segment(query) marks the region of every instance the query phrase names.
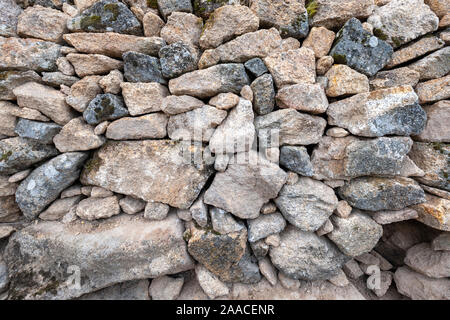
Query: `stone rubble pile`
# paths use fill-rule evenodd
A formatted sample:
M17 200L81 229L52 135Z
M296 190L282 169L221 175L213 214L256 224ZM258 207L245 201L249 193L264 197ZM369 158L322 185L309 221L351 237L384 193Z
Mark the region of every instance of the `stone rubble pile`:
M138 0L0 0L0 299L450 299L450 1L442 0ZM375 287L367 285L375 275L380 279Z

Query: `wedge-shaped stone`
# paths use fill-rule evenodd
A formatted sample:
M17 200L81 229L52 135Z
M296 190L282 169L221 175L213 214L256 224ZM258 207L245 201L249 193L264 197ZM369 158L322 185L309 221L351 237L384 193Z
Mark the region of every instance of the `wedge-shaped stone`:
M97 185L115 192L132 196L148 201L162 202L181 209L188 209L197 197L212 172L211 165L200 157L193 159L195 163L191 162L191 155L202 155L203 148L198 146L192 146L168 140L144 140L146 141L107 142L94 156L87 164L82 176L83 183L90 185Z
M283 215L291 224L304 231L316 231L326 222L338 205L338 200L332 188L319 181L306 177L301 177L295 185L285 185L281 190L278 197L274 200L277 206Z
M45 163L33 171L19 186L16 192L16 200L25 217L29 219L33 219L51 203L59 197L60 193L75 182L79 177L82 165L89 155L79 152L73 153L65 153L56 157Z
M450 231L450 200L434 196L427 193L425 195L426 202L411 207L418 212L419 216L417 220L433 228L445 231Z
M275 111L263 116L256 117L255 121L255 125L259 139L263 145L271 146L275 147L285 145L306 145L318 143L326 127L326 121L322 118L301 113L291 109L285 109L281 110Z
M390 178L368 177L361 177L353 179L338 189L339 195L349 203L353 207L368 211L391 210L399 210L411 205L421 203L425 201L425 193L416 181L411 179L402 177Z
M36 163L40 162L56 155L59 152L51 145L43 144L31 139L17 137L0 140L0 174L13 174L25 169Z
M169 82L169 90L174 95L188 95L201 98L213 97L219 93L225 93L230 92L239 94L242 87L249 84L249 79L242 64L221 64L206 69L194 71L183 75L175 79L171 79Z
M161 38L157 37L141 37L132 35L128 35L110 32L104 33L79 33L65 34L64 39L70 44L75 47L77 51L85 53L101 54L117 58L121 58L124 52L133 51L155 56L157 56L160 49L165 45L165 41Z
M264 203L277 196L287 177L286 173L275 164L258 155L255 151L251 151L247 154L237 154L230 164L225 172L216 174L214 181L204 195L204 202L227 211L241 218L248 219L253 219L259 216L260 210ZM245 156L249 159L245 162Z
M397 87L373 91L369 93L362 93L330 104L327 111L329 124L334 125L348 129L352 134L367 137L374 137L386 135L406 135L417 134L421 132L425 126L426 122L426 113L418 103L418 98L411 86L401 86Z
M13 69L24 70L34 70L39 72L44 71L57 71L56 60L62 56L61 50L61 46L54 43L35 39L24 39L12 37L8 38L0 37L0 70L9 70Z
M86 221L67 224L56 222L45 222L25 228L11 238L5 257L10 270L11 287L15 289L9 292L17 299L70 299L121 282L138 279L158 277L167 274L179 273L193 268L193 261L189 256L182 236L184 229L182 222L173 214L163 221L151 221L133 216L122 215L104 221L100 225ZM66 279L77 270L82 275L81 287L75 289ZM26 273L28 281L23 282L23 277ZM76 266L80 269L75 269L69 266Z
M99 136L94 133L94 128L88 124L85 123L82 117L80 117L72 120L64 126L60 132L55 136L53 140L57 149L62 152L84 151L98 148L105 143L106 139L103 137Z
M13 90L13 91L17 98L17 102L19 106L37 110L44 114L58 124L64 125L77 116L76 113L65 101L65 95L59 91L50 87L34 82L29 82Z
M327 234L328 238L333 241L344 254L352 257L356 257L371 251L378 242L381 237L383 232L383 228L368 216L368 215L358 211L354 211L349 217L343 218L333 215L332 220L334 227L333 231Z
M276 247L272 247L269 254L273 264L277 269L290 278L311 281L328 279L338 274L339 271L348 258L338 250L334 244L324 237L320 237L311 232L306 232L296 228L289 224L284 231L280 234L280 246Z
M312 158L312 162L317 179L324 179L328 180L341 179L348 179L361 176L372 175L402 175L402 169L409 163L405 163L412 144L412 140L408 137L384 137L367 140L359 139L353 136L349 136L342 138L336 138L324 136L319 143L318 147L313 151Z

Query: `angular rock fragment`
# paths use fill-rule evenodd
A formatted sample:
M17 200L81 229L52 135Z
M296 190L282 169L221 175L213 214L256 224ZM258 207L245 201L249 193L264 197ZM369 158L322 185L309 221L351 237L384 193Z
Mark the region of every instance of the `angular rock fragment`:
M5 101L0 101L0 114L8 115L16 117L21 118L32 120L42 121L47 122L51 120L46 117L47 116L42 115L39 111L25 107L19 107L16 105L12 103Z
M59 199L55 201L43 212L39 216L40 219L48 221L57 220L61 219L65 215L81 201L81 196L68 197L70 198Z
M185 95L177 96L173 95L169 95L164 97L161 104L161 110L165 113L170 115L174 115L184 113L195 109L201 107L205 105L202 101L196 98L189 96Z
M304 1L294 1L272 0L256 0L250 2L250 8L259 18L261 27L267 28L274 27L279 30L280 34L284 37L305 38L309 31L308 14L304 5Z
M119 202L120 206L123 211L128 214L135 214L144 210L146 203L140 199L136 199L132 197L128 196L127 196L119 200Z
M427 122L424 130L418 135L414 137L417 140L427 142L450 142L450 128L446 124L450 123L450 101L444 100L436 103L430 106L425 106L423 107L427 115Z
M417 96L411 86L401 86L391 88L378 90L367 93L362 93L330 104L327 110L329 124L338 126L349 130L352 134L367 137L373 137L387 135L406 135L417 134L421 132L425 126L426 122L426 114L418 103Z
M166 82L162 75L161 66L158 58L153 57L140 53L131 51L127 52L123 55L124 65L124 75L127 81L136 83L137 82L155 82L165 84Z
M450 191L450 183L448 179L449 170L449 165L450 145L441 143L427 143L415 142L412 147L411 151L409 155L419 168L423 170L425 174L423 177L418 177L417 180L426 185L439 188Z
M397 222L418 218L418 214L415 210L408 208L404 208L406 209L391 211L379 211L372 214L371 215L371 216L377 223L382 225Z
M94 156L87 164L82 176L83 183L90 185L97 185L119 193L128 195L148 201L162 202L177 208L188 209L200 192L212 172L210 165L202 159L195 158L193 164L190 156L204 153L201 146L189 146L185 144L168 140L144 140L146 141L107 142Z
M141 25L136 17L125 4L116 0L100 0L102 1L97 1L90 7L68 21L67 24L68 29L73 32L114 32L135 35L142 35L142 30Z
M325 75L328 80L328 85L326 88L326 92L327 96L332 97L336 97L344 95L351 95L360 93L369 92L369 82L368 77L356 71L345 65L339 64L334 64L331 68Z
M16 3L16 1L12 0L6 0L1 2L0 6L0 10L3 14L0 18L0 36L7 37L13 37L17 36L17 27L18 17L23 11Z
M196 56L198 57L199 40L202 32L203 26L203 20L200 18L190 13L180 12L173 12L167 19L166 25L162 28L160 33L162 38L169 44L172 44L180 41L190 46L192 52L197 52Z
M197 66L196 56L192 53L188 45L187 45L182 42L178 42L162 47L159 53L161 68L163 77L168 78L174 78L179 76L185 73L195 70Z
M107 32L103 33L79 33L65 34L63 38L79 52L94 54L100 54L116 58L121 58L124 53L129 51L133 51L149 55L157 56L160 49L165 45L165 41L161 38L157 37L141 37L132 35L128 35L111 32Z
M255 135L255 128L253 123L254 117L251 102L244 99L240 99L239 104L231 110L228 116L217 128L214 132L211 137L209 146L212 152L220 154L242 152L248 151L251 147L253 143Z
M364 30L360 21L355 18L350 18L337 34L334 45L329 54L334 58L335 63L348 65L351 68L368 76L373 76L388 63L392 55L393 51L392 47L387 43L378 37L371 35L368 31Z
M242 64L221 64L205 69L191 72L169 81L169 90L174 95L188 95L201 98L206 98L214 96L220 93L226 93L230 92L238 94L244 85L249 85L249 79Z
M215 10L214 12L206 22L204 26L203 31L199 40L200 47L203 49L215 48L237 36L258 30L259 24L259 19L248 7L239 5L225 5Z
M45 222L23 229L12 238L4 258L13 272L9 273L13 289L10 293L16 298L35 299L70 299L120 282L145 278L153 278L168 274L176 273L192 269L194 265L186 250L186 245L182 237L184 226L174 215L163 221L150 221L137 217L123 215L106 220L100 226L90 222L65 224L58 222ZM72 265L78 266L83 277L80 288L74 289L66 280L73 272L67 267ZM25 269L30 278L25 284L21 282ZM24 256L31 258L24 262ZM49 286L54 289L48 291Z
M166 128L168 120L168 117L162 113L154 113L152 114L146 115L134 118L126 117L120 119L112 122L108 127L106 133L106 138L114 140L136 140L164 138L167 134Z
M151 36L159 37L161 29L163 28L165 24L163 20L156 14L151 11L149 11L144 14L142 21L144 34L147 37L153 37Z
M255 122L255 126L261 143L270 146L271 138L276 140L276 135L279 135L279 140L275 146L292 145L306 145L318 143L326 127L326 121L322 118L301 113L291 109L281 109L262 116L256 117Z
M245 225L240 221L236 221L234 217L229 213L223 210L218 208L212 207L210 210L211 222L213 229L220 234L227 234L235 232L239 232L245 229Z
M62 127L58 125L53 123L49 123L33 121L25 119L19 119L15 128L15 131L20 137L32 139L44 144L51 144L53 141L53 137L59 133Z
M327 235L330 240L334 242L343 253L349 256L355 257L371 251L378 242L381 237L384 229L367 215L361 212L355 211L347 218L342 218L335 216L331 218L335 228L329 233Z
M309 155L305 147L297 146L284 146L280 148L280 164L290 170L303 176L311 176L315 173L312 165L310 159Z
M416 71L420 74L419 81L427 80L439 78L444 76L450 72L450 47L445 47L425 57L420 60L413 63L408 66L411 69Z
M255 77L259 77L265 73L269 72L263 61L259 58L253 58L244 63L245 68Z
M121 61L107 57L107 56L96 54L85 54L71 53L67 55L67 58L73 66L77 75L80 77L84 77L90 75L100 75L105 74L115 69L122 69L123 65Z
M123 98L128 109L130 114L134 116L148 113L162 110L163 102L165 97L169 95L169 93L166 87L158 83L135 83L123 82L121 85Z
M450 75L441 78L419 83L415 89L419 98L419 103L428 103L450 98Z
M276 212L271 214L261 215L255 219L248 220L248 238L250 242L255 242L259 240L267 237L272 234L277 234L283 231L286 226L286 221L280 213Z
M438 28L439 19L422 0L392 0L386 5L376 8L371 16L367 20L374 28L374 34L380 38L385 40L395 48L400 46L425 34L434 31Z
M193 9L192 4L190 0L175 0L177 1L169 0L157 0L157 3L159 11L160 11L164 18L166 18L172 14L170 13L177 12L193 12Z
M432 249L430 243L422 243L414 246L409 249L405 258L405 264L415 271L432 278L446 278L450 277L450 252L444 251L436 251Z
M205 193L204 198L204 202L225 210L241 218L250 219L258 217L262 205L276 196L286 180L286 173L276 165L263 158L250 150L248 163L230 163L226 171L222 173L217 173L212 184Z
M162 276L155 279L151 282L149 289L149 293L153 301L154 300L173 300L177 299L181 291L184 281L183 277L175 278L166 276Z
M5 100L17 100L13 92L14 89L28 82L41 82L41 77L35 72L31 70L27 71L0 71L0 99Z
M216 127L220 125L227 115L226 111L215 108L208 105L183 113L171 116L168 122L167 130L169 137L173 140L181 140L198 141L209 142L216 129Z
M450 233L446 232L443 232L432 241L431 246L433 250L440 251L450 251Z
M360 19L366 19L373 11L374 0L351 0L343 2L340 0L315 0L309 6L309 13L312 18L312 25L315 27L321 26L330 29L335 29L340 27L349 19L353 17Z
M229 289L226 284L222 282L219 278L212 273L201 264L197 264L195 270L196 276L200 286L211 299L229 294Z
M128 111L125 107L122 97L107 93L109 94L99 94L91 101L86 109L83 113L83 117L88 124L98 124L106 120L114 120L128 115Z
M14 89L13 92L17 98L17 102L20 107L29 107L27 108L38 110L58 124L64 125L76 116L76 114L65 101L65 95L59 91L47 86L33 82L29 82Z
M100 76L87 76L82 79L71 86L70 90L70 94L65 98L67 105L68 103L71 107L79 112L84 112L91 100L93 100L97 95L102 93L101 87L99 86Z
M425 196L424 192L414 180L402 177L388 178L368 177L354 178L338 189L339 195L348 202L352 206L364 210L372 211L387 210L399 210L411 205L421 203L425 201Z
M22 37L35 38L54 42L61 43L63 39L63 34L68 32L67 31L66 21L70 18L70 16L58 10L50 8L43 7L39 5L34 5L36 6L26 8L24 12L19 16L17 26L17 33Z
M425 195L425 201L412 207L417 212L419 216L417 220L435 229L446 231L450 231L450 200L445 199L434 196L427 193Z
M404 85L411 85L413 88L419 81L420 74L416 71L407 67L403 67L395 69L386 71L381 71L377 73L375 77L370 80L370 86L372 90L375 90Z
M104 93L106 93L119 94L121 90L121 85L124 81L123 78L123 74L118 70L112 70L109 74L103 77L102 78L99 82L100 87L103 89Z
M338 200L332 188L319 181L306 177L301 177L295 185L285 185L281 190L278 197L274 200L278 208L286 219L293 225L303 231L316 231L322 226L331 215L336 208Z
M273 78L270 74L264 74L253 81L250 86L254 94L253 105L254 110L258 115L262 115L267 114L273 110L275 105L275 90Z
M54 137L53 141L57 149L62 152L85 151L98 148L106 142L105 138L99 136L94 133L94 128L88 124L85 123L82 117L80 117L72 120L64 126L60 132Z
M116 215L120 213L120 208L118 200L116 196L112 196L103 198L91 197L83 200L77 205L76 212L77 216L85 220L95 220L103 218L108 218L112 216Z
M162 220L166 218L169 212L170 207L167 204L156 202L149 201L145 207L144 216L144 218L152 220Z
M212 12L216 10L216 9L226 5L245 5L245 1L243 0L193 0L193 6L195 14L200 16L203 18L208 18Z
M207 229L191 227L188 245L188 250L191 256L202 264L212 273L218 277L221 281L230 282L254 283L260 281L260 277L258 266L254 263L251 260L246 243L247 239L247 232L245 228L238 232L229 233L224 235L216 234Z
M296 84L301 82L308 83L315 83L315 60L314 53L311 49L303 48L290 50L285 52L275 53L265 58L264 57L264 62L274 79L276 86L280 88L285 85Z
M322 76L325 75L332 66L334 64L334 60L333 57L329 56L324 56L320 58L319 58L316 63L316 72L318 76ZM319 77L317 77L317 81L318 83L320 79L327 80L327 78ZM327 87L327 83L326 86L324 83L323 87L325 88Z
M314 51L316 58L320 58L327 55L330 50L332 45L335 38L335 33L323 27L313 27L305 40L301 46L309 48Z
M325 112L328 107L328 101L324 91L320 84L314 84L300 83L298 84L284 87L279 90L276 96L277 105L281 108L290 108L315 114L321 113Z
M428 277L416 272L405 266L398 268L394 275L394 279L397 289L400 293L409 297L415 300L446 300L450 299L450 279L435 279Z
M78 77L74 76L69 76L64 74L60 72L42 72L42 81L46 84L57 88L61 86L66 86L70 87L71 86L75 83L80 80Z
M290 278L310 281L327 279L336 275L348 258L339 251L333 243L323 237L319 237L315 234L310 232L306 232L289 225L281 234L281 241L279 247L274 247L270 249L270 257L274 266L284 274Z
M26 169L32 165L40 162L58 154L58 151L51 145L42 144L37 141L30 139L18 137L13 137L0 140L0 174L13 174L25 169Z
M16 192L16 200L23 214L29 219L33 219L60 195L61 192L79 178L80 170L84 162L88 158L87 154L78 152L79 153L67 153L57 156L34 170L19 186Z

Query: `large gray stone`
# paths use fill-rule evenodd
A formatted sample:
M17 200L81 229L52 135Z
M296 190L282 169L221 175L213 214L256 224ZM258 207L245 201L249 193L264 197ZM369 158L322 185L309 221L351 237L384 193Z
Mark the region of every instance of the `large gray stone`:
M44 222L26 228L16 233L10 240L5 256L10 272L11 285L10 297L14 299L70 299L125 281L157 277L162 275L182 272L193 268L193 261L189 256L182 236L184 228L182 222L173 215L162 221L149 221L139 217L122 215L105 221L100 225L84 221L67 224L56 222ZM80 287L76 287L70 280L71 275L76 277L78 273L80 277Z
M124 66L124 75L128 82L155 82L163 84L166 84L166 80L164 79L162 74L160 62L158 58L154 57L142 53L130 51L123 54Z
M282 215L278 212L276 212L271 214L261 215L257 218L248 220L248 238L250 242L255 242L259 240L263 239L273 234L277 234L281 232L286 226L286 222Z
M309 280L311 281L328 279L338 274L339 271L348 258L339 251L334 244L324 237L318 237L315 233L302 231L290 225L281 233L280 247L272 247L269 253L273 264L279 270L289 277L294 279Z
M53 137L58 134L62 127L54 123L49 123L33 121L25 119L19 119L16 126L15 131L20 137L25 138L29 138L37 141L44 144L51 144L53 141Z
M125 107L123 98L119 96L108 93L104 94L99 94L91 101L86 109L83 113L83 117L88 124L98 124L104 121L109 120L114 120L125 116L129 113L126 107Z
M33 165L58 154L58 151L51 145L46 145L30 139L17 137L0 140L0 174L13 174L28 168Z
M140 35L142 34L142 30L140 22L125 4L116 0L102 0L97 2L67 22L68 29L73 32L114 32L127 34Z
M76 152L78 153L67 153L60 155L45 163L36 169L24 180L20 184L16 192L16 200L25 217L29 219L33 219L41 212L52 202L57 199L61 192L71 185L79 178L81 168L88 155L84 153Z
M93 158L87 163L81 179L86 185L96 185L115 192L128 195L148 201L162 202L181 209L188 209L200 193L207 180L212 173L211 165L207 160L202 158L204 150L201 146L193 146L168 140L146 140L140 141L108 142L97 151Z
M341 30L337 33L334 45L329 54L334 58L335 63L341 64L345 64L354 69L369 76L373 76L388 63L393 53L393 49L389 44L377 37L372 35L367 31L363 29L361 22L357 18L352 18L345 23Z
M273 78L270 74L264 74L253 81L250 86L252 90L254 95L253 102L253 107L255 112L259 115L263 115L267 114L273 110L275 105L275 90Z
M319 181L306 177L301 177L296 184L290 185L285 185L281 190L278 197L274 200L277 206L283 215L291 224L304 231L316 231L326 222L338 205L338 200L332 188Z
M2 14L0 17L0 36L9 37L13 37L17 36L17 27L18 17L23 11L16 3L16 1L12 0L5 0L0 3L0 11Z
M417 182L411 179L402 177L389 178L373 177L359 177L351 180L338 189L339 195L348 202L352 206L364 210L372 211L387 210L399 210L411 205L417 204L425 201L425 196L424 192Z
M280 164L290 170L301 175L306 176L311 176L314 174L314 170L310 160L310 157L305 147L297 146L284 146L280 148Z

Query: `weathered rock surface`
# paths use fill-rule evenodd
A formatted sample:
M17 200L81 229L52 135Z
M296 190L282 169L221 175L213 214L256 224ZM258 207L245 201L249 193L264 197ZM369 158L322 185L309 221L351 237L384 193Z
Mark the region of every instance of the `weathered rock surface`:
M17 100L13 92L14 89L28 82L41 82L41 77L35 72L31 70L26 71L0 71L0 99L5 100Z
M83 54L71 53L67 55L68 61L72 64L75 70L76 74L80 77L84 77L90 75L100 75L105 74L115 69L122 69L123 65L121 61L102 55L96 54Z
M33 171L19 186L16 192L16 200L21 210L26 217L30 219L34 218L59 196L62 191L68 187L79 178L80 170L84 162L87 158L87 154L78 152L79 153L66 153L58 156L45 163Z
M418 218L418 213L414 210L409 208L405 208L405 209L390 211L379 211L372 214L371 215L371 216L377 223L382 225L407 220L414 219Z
M367 93L362 93L330 104L327 111L328 119L329 124L334 125L348 129L352 134L367 137L373 137L393 134L402 135L418 134L422 131L426 123L426 114L418 103L417 96L411 86L401 86L397 87L378 90Z
M327 96L332 97L336 97L344 95L351 95L360 93L369 92L369 82L368 77L356 71L345 65L339 64L334 64L331 68L325 75L328 80L328 85L326 91Z
M79 33L65 34L63 38L79 52L94 54L100 54L116 58L121 58L124 53L130 51L140 52L141 53L156 56L161 48L165 45L165 41L161 38L157 37L141 37L132 35L128 35L111 32L106 32L104 33Z
M420 141L431 142L450 142L450 128L444 124L449 123L450 119L450 101L444 100L436 103L430 106L424 106L423 108L427 115L427 122L424 130L418 135L414 138Z
M425 198L424 192L414 180L402 177L388 178L368 177L354 178L338 189L340 196L347 201L352 206L364 210L372 211L387 210L399 210L411 205L424 202Z
M381 237L384 229L367 215L361 212L355 211L348 217L344 218L334 216L331 218L335 228L331 232L327 234L328 238L334 242L343 253L349 256L355 257L371 251L376 245Z
M255 242L261 239L263 239L273 234L277 234L284 230L286 226L286 221L280 213L276 212L271 214L261 215L255 219L248 220L248 238L250 242Z
M43 144L31 139L17 137L0 140L0 174L14 174L44 160L56 155L59 152L51 145Z
M147 141L108 142L97 152L87 165L82 175L82 181L89 185L97 185L113 191L149 201L163 202L177 208L188 209L200 192L212 172L210 166L202 159L195 158L196 163L191 163L191 156L203 152L203 147L193 146L191 151L188 146L181 143L164 140Z
M313 27L305 40L301 46L309 48L314 51L316 58L320 58L327 55L330 50L332 45L335 38L335 33L323 27Z
M149 288L149 292L152 300L175 300L179 295L181 291L184 281L183 277L178 277L174 278L166 276L162 276L157 278L152 281Z
M314 170L310 160L310 158L306 148L298 146L284 146L280 148L280 158L279 160L281 165L294 172L304 176L311 176L314 174Z
M255 117L255 126L259 139L263 141L270 141L272 136L275 138L277 134L279 137L278 145L306 145L318 143L326 127L326 121L320 117L304 114L292 109L285 109L272 112L266 115Z
M244 63L245 68L255 77L259 77L264 74L268 72L268 70L261 58L253 58Z
M163 101L165 97L169 95L169 93L166 87L158 83L133 83L123 82L121 85L123 98L130 114L134 116L157 111L161 110Z
M168 78L174 78L179 76L187 72L195 70L197 66L197 61L195 53L192 53L189 46L180 41L163 47L159 52L160 61L162 73L163 77Z
M412 207L415 211L417 211L419 216L417 220L433 228L445 231L450 231L450 200L444 199L425 193L425 202L416 205Z
M64 126L60 132L54 137L53 141L57 149L62 152L84 151L98 148L105 143L106 139L103 137L99 136L94 133L94 128L88 124L85 123L82 117L80 117L72 120Z
M419 98L419 103L428 103L450 98L450 75L441 78L419 83L415 89Z
M336 208L338 200L334 193L333 189L320 182L307 177L301 177L295 185L285 185L281 190L278 197L274 200L278 208L287 221L301 230L310 232L318 230L326 221L331 215Z
M86 220L95 220L103 218L108 218L112 216L116 215L120 213L120 208L118 200L116 196L112 196L103 198L97 197L91 197L83 200L77 205L76 209L76 213L79 218Z
M315 62L314 51L307 48L301 48L299 49L294 49L283 52L273 54L265 58L264 57L264 62L274 79L276 86L280 88L285 85L295 84L303 82L306 83L315 83Z
M419 82L420 74L416 71L407 67L403 67L385 71L381 71L377 73L375 77L370 80L370 87L374 90L382 89L391 87L395 87L405 85L410 85L413 87Z
M96 2L91 6L67 22L68 29L73 32L114 32L126 34L138 35L142 34L141 24L135 16L125 4L116 0L102 0Z
M164 18L166 18L172 14L174 12L192 12L193 10L191 1L187 0L179 0L175 1L169 0L157 0L157 3L159 11L160 11Z
M450 299L450 279L433 279L413 271L405 266L397 269L394 275L394 279L397 289L400 293L409 297L415 300L446 300Z
M11 271L10 275L11 283L14 289L9 293L16 299L70 299L120 282L144 278L153 278L167 274L177 273L194 268L193 263L187 252L185 243L182 237L184 226L173 214L165 220L154 222L131 216L122 215L105 221L98 227L90 223L75 223L66 225L58 222L43 222L24 229L14 235L9 244L5 258ZM66 279L75 271L69 266L78 266L82 279L80 288L73 287ZM20 281L27 274L27 282ZM24 260L25 255L28 259Z
M34 120L48 122L50 119L40 113L39 111L25 107L19 107L16 105L7 101L0 101L0 114L5 116L10 119L6 121L11 121L11 118L12 117ZM6 124L8 130L12 130L12 125L13 127L12 121L8 124L10 125Z
M151 139L164 138L167 134L166 128L168 120L167 116L162 113L154 113L152 114L146 115L134 118L126 117L112 122L108 127L106 133L106 138L114 140L130 140Z
M271 248L269 254L274 266L290 278L304 280L322 280L330 278L336 275L347 259L330 241L313 233L302 231L292 226L288 226L281 234L280 246Z
M225 93L230 92L238 94L244 85L249 85L249 79L242 64L221 64L203 70L199 70L188 73L169 81L169 90L174 95L188 95L201 98L206 98L214 96L220 93Z
M87 108L83 111L83 117L87 123L91 125L98 124L106 120L114 120L128 115L128 110L125 108L123 98L119 96L107 93L108 94L100 94L95 97L89 104Z
M146 278L145 280L135 280L123 282L115 285L110 286L100 290L86 294L80 297L79 300L115 300L113 301L122 300L150 300L148 290L149 286L149 282Z
M443 77L450 72L450 47L445 47L425 57L420 60L413 63L408 66L411 69L417 71L420 75L419 79L422 81Z
M273 78L270 74L264 74L260 76L253 81L250 86L254 94L253 105L254 110L258 115L262 115L266 114L270 112L274 109L275 105L275 90Z
M171 116L168 122L167 129L169 137L173 140L181 140L198 141L209 142L216 129L216 127L220 125L227 115L226 111L218 109L208 105L204 105L203 107L194 109L194 110Z
M123 54L124 66L124 76L128 82L155 82L163 84L166 84L166 81L163 77L160 63L158 58L137 52L130 51Z
M62 127L54 123L39 122L21 118L18 120L14 130L17 135L23 138L27 138L32 139L44 144L51 144L53 140L53 137L59 133Z
M450 274L450 252L444 251L436 251L432 249L430 243L421 243L410 248L407 252L405 259L405 264L415 271L432 278L448 278Z
M82 79L71 86L69 95L65 99L67 104L79 112L84 112L91 100L93 100L97 95L102 93L101 87L99 86L100 76L87 76Z
M29 82L12 90L17 98L18 106L38 110L58 124L63 125L70 121L76 114L65 101L65 95L59 91L47 86L34 82Z
M325 112L328 107L328 101L324 91L320 84L312 84L300 83L298 84L284 87L278 91L276 98L277 104L280 108L290 108L315 114L321 113Z
M356 18L352 18L345 23L341 30L337 33L334 45L329 54L334 58L335 63L344 64L368 76L373 76L388 63L392 55L393 51L392 47L386 42L364 30L360 21Z
M8 38L0 37L0 70L6 70L15 69L20 70L49 71L55 71L57 68L56 61L61 55L61 46L52 42L49 42L36 39L24 39L13 37Z
M440 251L450 251L450 233L443 232L432 241L431 246L433 250Z
M239 5L226 5L215 10L213 15L205 22L203 31L199 40L200 47L203 49L215 48L237 36L250 32L256 31L259 26L259 19L248 7Z
M13 37L17 36L17 27L18 17L23 11L16 3L16 1L12 0L4 0L0 5L0 10L3 14L0 18L0 36L7 37Z
M203 290L207 294L209 298L214 299L218 297L230 294L229 293L229 289L226 284L222 282L219 278L212 273L201 264L197 264L195 270L196 276L200 286Z
M59 220L71 210L75 210L76 205L82 200L81 196L77 195L78 196L68 197L63 199L59 199L55 201L43 212L39 216L40 219L50 221L55 220Z
M286 180L286 173L276 165L258 155L253 150L248 153L250 158L248 162L242 163L230 163L226 171L222 173L217 173L213 182L204 195L204 202L225 210L241 218L250 219L258 217L261 207L270 199L275 198Z
M374 28L374 34L386 41L394 47L398 47L427 33L437 30L439 21L438 17L434 13L422 0L392 0L386 5L376 8L371 16L367 20Z

